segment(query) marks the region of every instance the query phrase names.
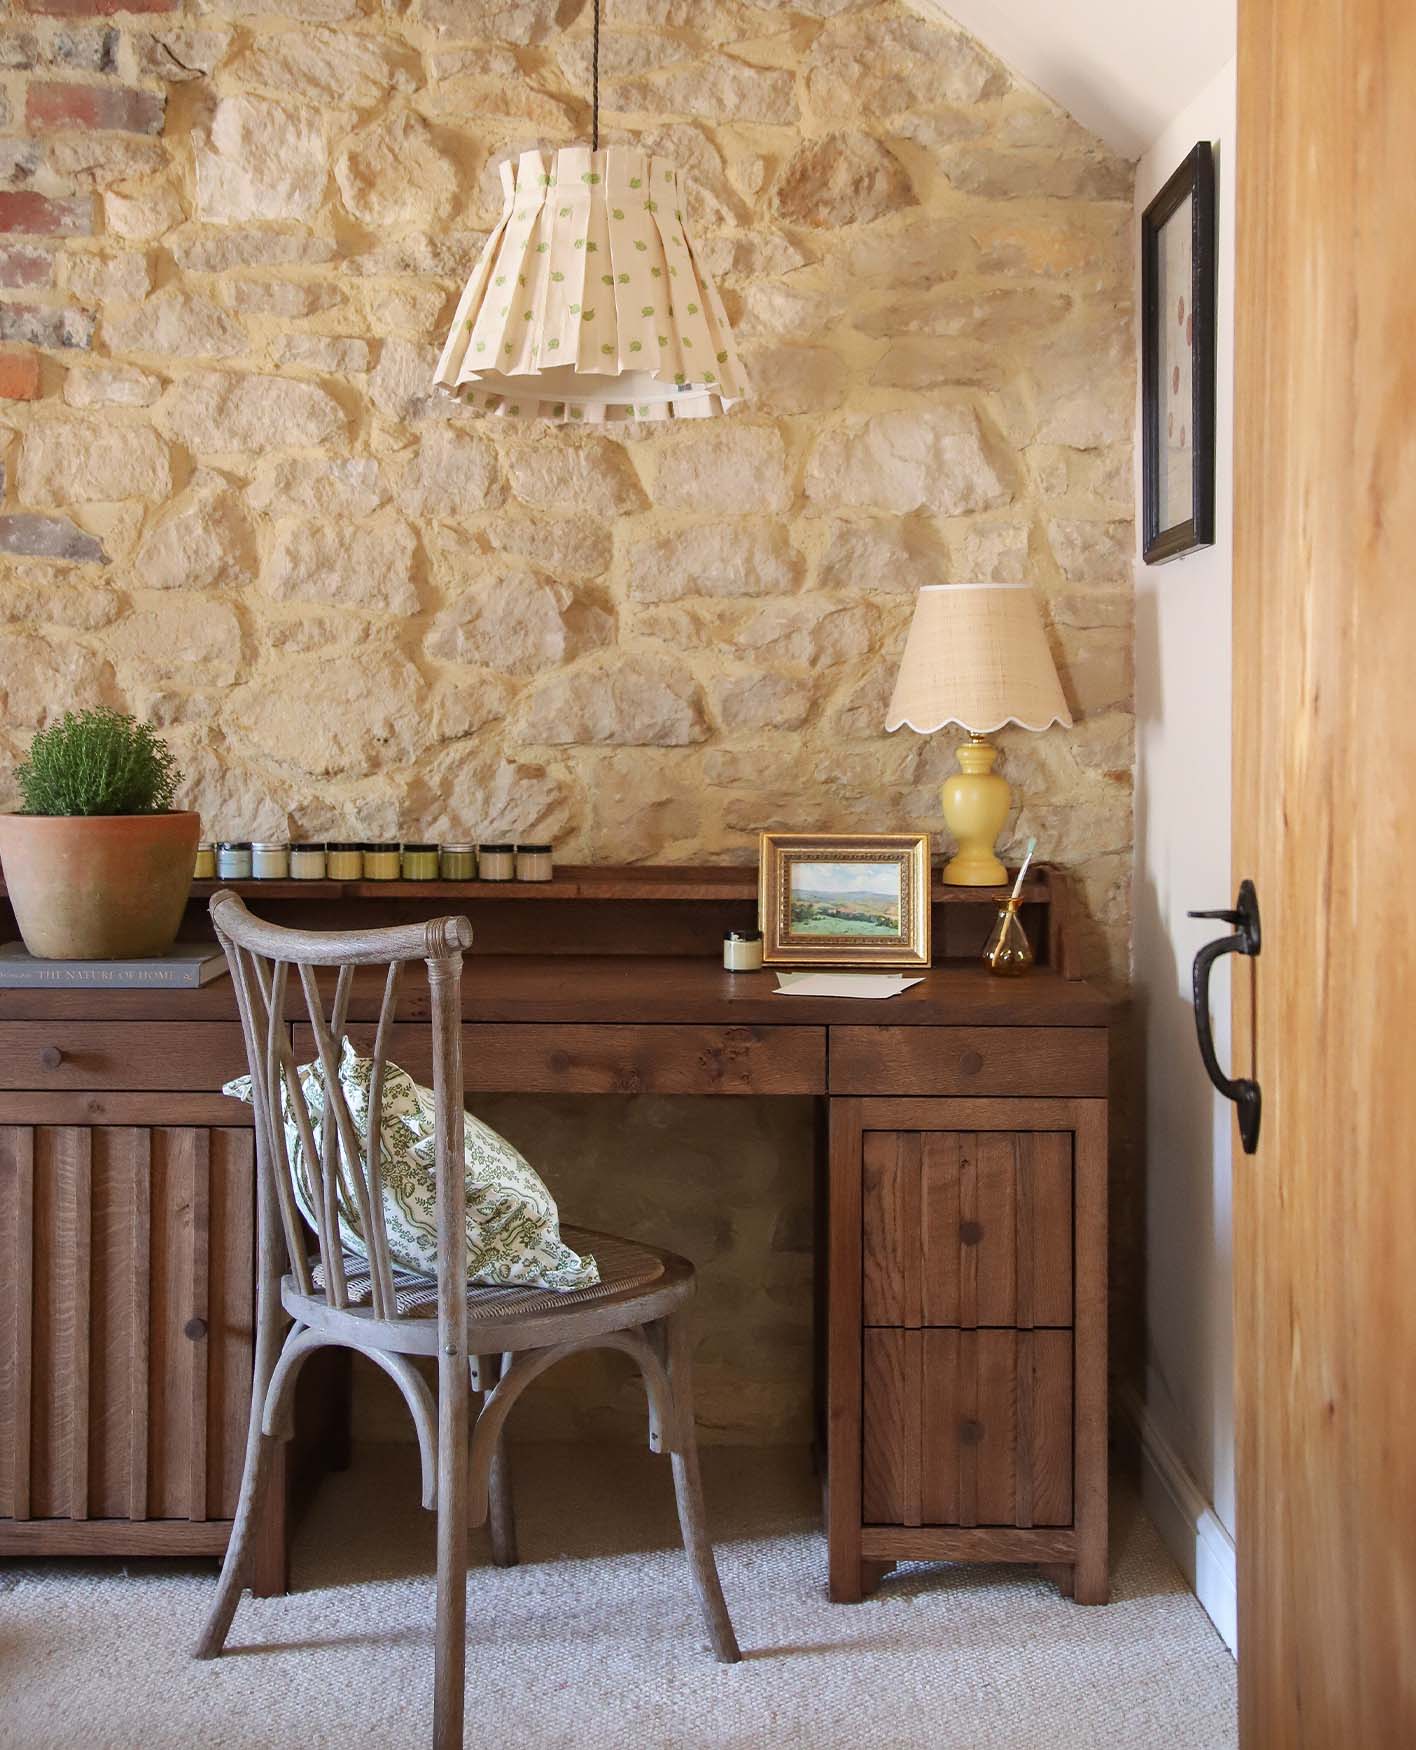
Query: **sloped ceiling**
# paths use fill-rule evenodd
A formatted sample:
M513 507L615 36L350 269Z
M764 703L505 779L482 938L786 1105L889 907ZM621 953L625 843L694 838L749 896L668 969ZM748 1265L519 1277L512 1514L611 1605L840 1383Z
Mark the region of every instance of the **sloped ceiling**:
M1136 159L1147 149L1168 121L1208 84L1235 53L1236 0L946 0L909 0L917 11L959 23L1017 73L1030 81L1121 154Z

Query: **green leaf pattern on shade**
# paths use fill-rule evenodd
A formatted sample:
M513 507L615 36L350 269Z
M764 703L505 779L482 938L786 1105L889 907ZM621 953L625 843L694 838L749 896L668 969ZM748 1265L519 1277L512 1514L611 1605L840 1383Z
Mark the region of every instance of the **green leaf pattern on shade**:
M467 1280L484 1285L539 1287L565 1291L596 1285L600 1276L593 1257L581 1257L561 1241L556 1203L530 1164L507 1141L469 1112L464 1119L464 1166L467 1206L465 1235ZM384 1217L394 1266L426 1277L436 1273L437 1261L435 1105L433 1094L391 1061L385 1067L379 1127ZM370 1127L371 1060L357 1056L346 1038L342 1043L338 1078L359 1144L364 1146ZM285 1081L281 1084L281 1114L297 1205L313 1227L317 1205ZM368 1250L346 1165L339 1184L338 1217L339 1237L346 1254L367 1259ZM310 1116L314 1145L321 1149L327 1113L323 1075L316 1063L298 1070ZM243 1076L225 1085L224 1093L251 1103L251 1079Z

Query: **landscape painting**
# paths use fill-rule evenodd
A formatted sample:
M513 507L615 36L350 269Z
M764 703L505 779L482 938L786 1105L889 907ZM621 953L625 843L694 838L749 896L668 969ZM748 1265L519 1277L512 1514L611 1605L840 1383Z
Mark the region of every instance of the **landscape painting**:
M899 941L901 936L903 870L899 861L871 862L792 861L790 868L790 907L789 930L792 937L816 939L846 937Z

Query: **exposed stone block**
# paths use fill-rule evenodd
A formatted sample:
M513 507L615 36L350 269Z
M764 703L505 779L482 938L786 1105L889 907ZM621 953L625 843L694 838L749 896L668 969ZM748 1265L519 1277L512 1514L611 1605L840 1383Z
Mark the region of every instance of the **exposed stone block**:
M476 665L504 672L538 673L553 665L566 663L612 641L615 619L603 608L578 596L571 586L532 572L510 572L488 579L463 594L437 618L426 642L429 654L444 661Z
M42 306L3 301L0 305L0 341L16 342L46 349L86 348L91 347L96 320L93 312L71 307Z
M883 413L855 421L819 439L807 468L806 493L814 502L906 513L924 508L948 517L1006 503L1012 494L986 453L975 414L961 407L939 407L916 412Z
M46 250L29 249L22 246L10 246L0 250L0 287L13 288L43 287L53 283L54 255Z
M836 133L802 146L784 169L774 189L774 209L786 221L822 228L868 223L918 202L906 169L894 155L876 139L863 133Z
M171 436L198 452L218 454L312 445L323 442L345 426L345 414L337 402L318 385L270 376L205 370L180 377L163 400L158 420Z
M36 130L83 129L115 130L144 134L159 134L163 126L165 104L162 95L143 90L113 85L104 86L40 81L30 83L26 96L26 123Z
M200 217L214 223L308 219L321 207L328 170L328 152L321 124L312 110L242 93L219 99L207 128L194 134L197 207Z
M646 603L667 601L690 596L758 597L792 592L800 585L804 564L778 524L762 521L736 523L716 521L637 543L629 551L625 574L631 599Z
M37 399L41 392L41 370L39 356L33 353L0 352L0 400L15 401L27 401Z
M115 423L102 417L68 416L31 425L23 437L17 479L21 500L29 505L46 506L139 499L149 502L165 500L172 484L167 445L147 426Z
M773 427L707 422L700 425L689 424L668 435L659 447L653 491L654 504L661 509L707 512L782 512L790 506L792 495L783 440Z
M83 369L70 369L65 376L62 396L68 405L81 408L97 406L149 406L157 400L162 391L161 378L133 367L114 365Z
M91 199L86 196L54 198L28 190L0 191L0 233L14 233L64 235L88 235L93 229L93 208Z
M198 294L173 288L154 295L128 313L105 317L104 336L109 352L149 354L164 358L224 358L244 352L248 343L244 329L218 307Z
M57 17L108 17L120 13L145 14L160 14L177 10L180 0L25 0L27 11Z
M101 543L65 518L21 513L0 515L0 551L80 562L106 563L107 557Z
M705 740L709 733L697 684L687 670L671 661L658 662L638 656L618 659L589 668L583 666L553 675L537 685L519 727L519 739L526 744L606 744L651 746L681 746Z
M400 518L361 526L335 522L296 522L281 524L261 577L264 589L277 600L330 601L402 615L417 611L418 597L414 582L415 538L409 525Z

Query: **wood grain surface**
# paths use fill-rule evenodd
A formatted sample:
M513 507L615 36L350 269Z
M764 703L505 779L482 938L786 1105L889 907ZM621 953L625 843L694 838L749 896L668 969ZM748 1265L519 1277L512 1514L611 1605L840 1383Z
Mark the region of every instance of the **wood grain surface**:
M1290 0L1248 0L1239 8L1235 503L1233 880L1254 879L1262 918L1262 954L1234 967L1234 1075L1257 1075L1264 1105L1257 1154L1234 1147L1240 1726L1246 1750L1416 1744L1416 1409L1410 1382L1416 1346L1416 1087L1411 1039L1416 999L1416 918L1405 873L1416 850L1416 586L1416 228L1411 224L1416 137L1416 6L1377 0L1321 6ZM1194 903L1232 904L1232 890Z

